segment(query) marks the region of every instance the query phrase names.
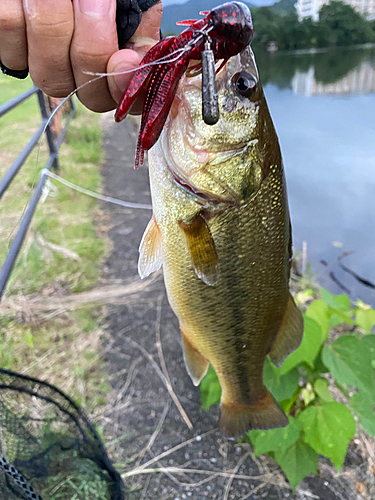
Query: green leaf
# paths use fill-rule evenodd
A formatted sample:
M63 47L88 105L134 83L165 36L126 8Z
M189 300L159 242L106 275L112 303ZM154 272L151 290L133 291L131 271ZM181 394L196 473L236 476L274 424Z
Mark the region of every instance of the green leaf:
M274 457L285 473L290 484L291 484L293 491L294 491L303 478L311 474L317 474L318 458L318 454L307 444L301 440L299 440L286 449L276 451Z
M341 403L331 402L318 407L312 406L301 413L298 418L298 421L302 426L304 433L304 441L308 443L316 452L330 458L338 470L340 470L346 454L349 441L354 437L356 427L354 419L349 409Z
M334 295L328 292L325 288L320 288L320 292L323 300L328 306L339 311L348 313L351 309L351 305L350 300L348 296L344 294L338 295Z
M375 335L371 334L368 335L361 338L361 343L366 346L366 347L370 352L370 354L371 358L375 360Z
M99 386L100 391L107 393L111 392L112 389L111 388L106 382L102 382Z
M323 340L323 333L319 324L313 319L304 315L304 335L301 344L298 349L288 356L281 367L280 372L282 375L286 373L303 362L305 362L313 368L314 364L314 360L318 353Z
M90 360L94 359L97 355L98 354L94 351L86 351L84 354L84 356L86 360Z
M328 324L329 329L333 328L335 326L344 322L350 325L354 324L353 320L352 319L352 314L351 310L349 315L337 309L332 308L328 306L328 313L331 315L329 321L329 326Z
M323 362L330 370L336 381L340 384L345 384L372 393L373 387L373 369L371 365L372 357L371 351L366 344L354 335L344 335L336 340L330 345L323 347L322 358Z
M315 373L324 374L322 373L327 373L330 371L329 370L324 364L322 360L322 356L323 346L322 346L315 360L314 365L314 369L313 369Z
M329 321L330 315L328 311L328 306L321 300L315 300L309 307L304 315L316 321L320 325L322 332L323 339L328 339Z
M307 289L297 293L296 297L295 295L295 300L298 305L302 305L306 303L309 299L310 300L314 293L312 289Z
M343 294L341 295L334 295L329 292L323 288L321 288L320 291L324 302L327 306L327 310L329 318L328 325L328 330L339 324L345 322L350 325L353 324L352 317L352 313L350 300L348 296Z
M285 375L281 375L281 370L274 366L267 357L265 360L263 375L264 379L264 383L267 388L275 398L279 402L283 401L292 397L299 385L299 373L297 369L293 369Z
M356 323L367 333L365 334L370 334L374 325L375 325L375 310L371 309L363 310L365 309L358 309L356 313Z
M247 435L254 447L254 454L258 455L272 451L283 450L295 443L300 436L301 428L300 424L290 416L290 423L286 427L267 430L251 430Z
M351 400L351 406L365 430L372 436L375 436L375 399L371 400L368 395L360 392L355 394L354 394Z
M202 381L200 385L201 393L201 403L203 408L208 409L213 405L219 403L221 398L221 387L218 378L214 369L210 366L208 371L206 375Z
M32 349L34 348L34 336L30 331L26 331L24 334L24 339L27 344L31 350Z
M371 367L369 368L370 374L369 376L371 381L370 398L375 399L375 335L370 334L362 337L361 342L365 347L367 351L369 357L371 361L370 360Z
M328 386L329 384L327 380L323 378L319 378L315 381L314 385L314 389L316 393L322 402L325 403L333 402L334 400L330 392L329 391Z
M307 384L308 387L305 388L301 390L302 397L306 406L308 406L315 398L315 394L310 384Z
M338 311L331 308L328 308L329 313L333 314L330 317L328 326L329 330L340 324L344 322L351 324L353 323L351 319L346 315L345 315ZM339 314L335 313L337 311Z

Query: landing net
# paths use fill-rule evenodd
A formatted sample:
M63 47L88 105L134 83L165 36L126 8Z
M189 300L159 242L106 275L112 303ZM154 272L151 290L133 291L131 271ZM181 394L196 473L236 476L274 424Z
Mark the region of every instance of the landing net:
M121 478L112 465L102 442L94 428L85 415L72 400L57 388L47 383L0 368L0 500L124 500L123 484Z

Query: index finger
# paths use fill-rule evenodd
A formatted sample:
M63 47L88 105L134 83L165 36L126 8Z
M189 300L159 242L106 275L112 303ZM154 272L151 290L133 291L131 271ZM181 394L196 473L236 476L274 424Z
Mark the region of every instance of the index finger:
M70 52L75 81L78 88L82 85L96 78L86 73L104 73L111 55L118 50L117 33L115 20L116 16L116 0L73 0L75 27ZM91 110L98 112L108 111L116 107L109 91L106 78L103 78L97 81L93 82L78 90L77 94L82 103Z
M15 70L23 70L28 67L26 34L26 27L23 10L22 0L16 0L12 2L0 2L0 58L2 62L7 68Z

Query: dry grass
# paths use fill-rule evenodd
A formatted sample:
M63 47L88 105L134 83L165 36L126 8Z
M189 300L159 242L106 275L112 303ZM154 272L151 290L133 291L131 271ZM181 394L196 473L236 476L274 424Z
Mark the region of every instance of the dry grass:
M28 374L55 384L92 411L104 403L108 388L104 371L102 342L103 332L99 325L104 310L90 303L99 301L90 290L100 277L100 264L106 249L106 241L98 224L102 219L96 201L73 192L62 186L50 187L50 195L38 207L0 306L0 363L2 367ZM78 105L77 117L70 124L66 141L62 144L59 157L60 175L92 189L99 188L101 179L99 170L102 157L99 117ZM28 159L0 202L0 266L4 259L32 193L48 155L45 136ZM41 118L36 96L32 97L0 119L0 177L4 174L40 125ZM1 104L32 86L31 80L19 82L0 75ZM106 289L109 296L115 297L114 286ZM80 302L80 309L75 311L74 302ZM50 301L49 307L40 307Z

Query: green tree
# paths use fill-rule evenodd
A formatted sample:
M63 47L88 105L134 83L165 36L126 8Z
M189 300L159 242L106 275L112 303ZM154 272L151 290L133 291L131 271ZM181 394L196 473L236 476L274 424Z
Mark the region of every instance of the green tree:
M272 11L271 8L265 6L254 10L252 14L255 28L254 33L254 44L266 48L269 42L278 40L279 36L280 15Z
M375 41L375 21L369 22L351 7L340 1L332 1L328 4L323 6L320 12L320 22L315 22L310 18L305 18L299 23L295 10L289 14L279 13L270 7L261 7L253 10L254 30L254 37L253 46L266 48L270 42L275 42L280 50L287 50L304 49L318 47L341 46L361 44Z
M278 23L279 28L278 31L279 36L276 42L280 50L292 50L300 47L300 43L302 31L295 11L285 16L279 16Z
M340 1L333 1L323 6L320 12L320 25L327 26L330 30L330 44L339 46L359 44L372 42L375 38L370 23L350 6Z

